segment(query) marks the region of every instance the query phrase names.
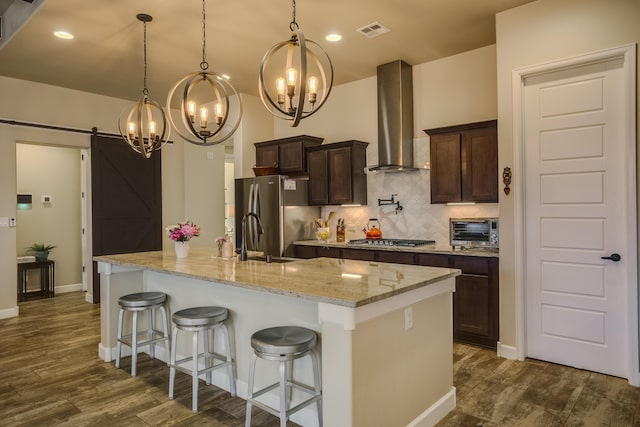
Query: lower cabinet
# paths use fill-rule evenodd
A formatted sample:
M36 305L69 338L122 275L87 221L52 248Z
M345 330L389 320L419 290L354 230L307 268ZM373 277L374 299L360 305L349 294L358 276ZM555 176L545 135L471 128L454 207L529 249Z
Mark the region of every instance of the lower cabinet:
M495 257L415 253L400 251L396 252L353 248L319 247L300 245L296 245L296 257L302 258L327 257L407 264L460 269L463 273L456 277L456 290L453 296L453 316L454 337L456 341L479 345L496 349L499 338L499 259Z
M454 295L454 338L458 341L471 343L496 348L499 337L499 291L498 266L499 262L498 258L485 257L455 256L451 257L451 267L461 269L463 273L456 278L456 291Z

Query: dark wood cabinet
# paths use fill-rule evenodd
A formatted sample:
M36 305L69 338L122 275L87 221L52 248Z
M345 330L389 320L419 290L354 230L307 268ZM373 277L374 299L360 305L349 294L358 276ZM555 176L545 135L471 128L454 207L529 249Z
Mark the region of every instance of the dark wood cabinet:
M258 143L254 144L256 148L256 166L271 166L278 165L278 144L270 144L266 143Z
M316 258L317 256L316 251L316 247L312 246L300 245L294 245L295 256L296 258L307 259Z
M359 260L372 261L376 261L376 251L367 250L359 249L352 249L346 248L342 250L342 258L347 259Z
M479 345L496 349L499 338L499 259L495 257L441 254L433 253L416 253L404 251L375 250L353 247L324 247L295 245L296 257L300 258L329 257L401 264L407 264L460 269L463 273L456 277L456 288L453 298L453 314L454 340Z
M316 247L316 257L338 258L342 257L341 256L340 248L328 247Z
M317 146L321 144L324 139L306 135L297 136L255 143L256 151L256 166L272 166L276 164L281 174L290 175L303 175L307 173L307 168L305 151L307 147Z
M407 264L412 265L416 264L415 255L414 253L406 252L379 251L378 251L377 252L377 261L381 262L401 264Z
M364 170L366 163L366 149L368 143L352 140L307 148L307 160L309 179L309 205L332 205L355 204L365 205L367 201L366 177Z
M334 247L316 246L298 245L294 245L295 255L296 258L306 259L323 257L330 258L342 258L342 249Z
M471 343L496 348L499 337L499 310L498 259L487 257L451 256L451 267L461 269L463 273L456 278L456 291L454 295L454 338L458 341Z
M430 137L431 189L431 203L467 202L498 202L498 165L497 120L425 130Z
M307 161L309 178L308 187L308 205L328 205L329 203L328 159L328 150L318 150L316 151L308 151L307 156Z
M439 254L417 254L417 264L419 265L437 267L449 268L450 264L449 255Z

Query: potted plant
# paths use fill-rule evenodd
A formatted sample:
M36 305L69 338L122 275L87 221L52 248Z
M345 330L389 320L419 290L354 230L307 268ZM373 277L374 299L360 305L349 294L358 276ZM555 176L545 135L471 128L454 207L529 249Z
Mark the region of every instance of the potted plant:
M49 252L57 246L51 245L46 245L43 243L34 243L27 248L27 252L35 255L36 261L46 261L48 258Z

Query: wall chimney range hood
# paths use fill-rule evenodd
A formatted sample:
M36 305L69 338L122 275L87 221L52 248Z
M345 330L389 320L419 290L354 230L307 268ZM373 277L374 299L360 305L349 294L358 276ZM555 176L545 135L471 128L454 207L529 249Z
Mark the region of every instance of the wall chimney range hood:
M414 171L418 169L413 166L413 100L412 67L403 61L399 60L377 66L378 140L378 165L367 168L373 172L385 172Z

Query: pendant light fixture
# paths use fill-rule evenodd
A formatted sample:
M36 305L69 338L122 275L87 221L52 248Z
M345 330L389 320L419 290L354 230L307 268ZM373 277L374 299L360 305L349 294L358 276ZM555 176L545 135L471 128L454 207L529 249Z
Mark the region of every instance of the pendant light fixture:
M292 34L290 39L276 44L264 54L259 73L259 92L263 104L274 116L289 121L292 127L296 127L302 119L309 117L321 108L330 94L333 82L333 65L327 53L316 43L311 40L306 39L296 20L296 1L292 0L292 20L289 25ZM281 66L270 67L270 62L276 59L281 61Z
M202 60L200 64L200 71L188 74L176 83L169 92L166 107L171 125L180 136L192 144L206 146L218 144L230 138L239 126L242 114L242 102L236 90L226 78L208 70L209 65L206 59L206 15L205 0L202 0ZM180 120L175 120L172 113L173 98L176 91L183 93L182 97L179 101L180 115Z
M147 80L146 27L147 23L152 21L152 17L147 14L137 14L136 18L143 23L144 31L143 55L144 71L143 88L142 95L139 99L132 107L124 109L120 115L118 125L120 134L133 150L139 153L146 158L150 158L153 151L158 150L168 141L170 132L165 113L160 104L154 101L149 98L149 91L147 87ZM159 118L160 122L155 121Z

